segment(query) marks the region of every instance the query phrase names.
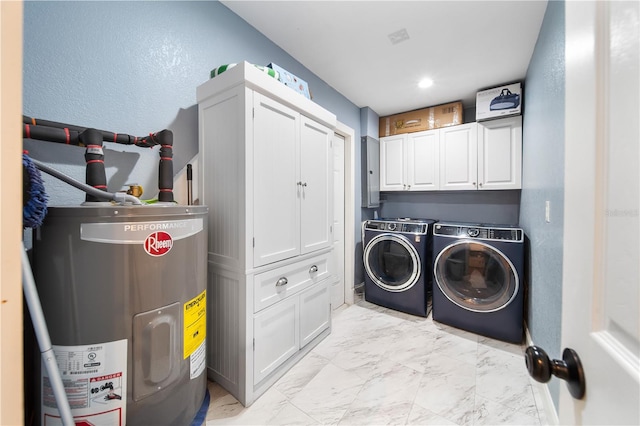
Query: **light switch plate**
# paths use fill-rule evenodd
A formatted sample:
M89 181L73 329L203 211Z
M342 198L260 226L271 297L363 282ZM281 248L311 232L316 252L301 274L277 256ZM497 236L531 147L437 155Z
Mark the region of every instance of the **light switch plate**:
M548 201L545 201L545 219L546 223L550 223L550 201L546 200Z

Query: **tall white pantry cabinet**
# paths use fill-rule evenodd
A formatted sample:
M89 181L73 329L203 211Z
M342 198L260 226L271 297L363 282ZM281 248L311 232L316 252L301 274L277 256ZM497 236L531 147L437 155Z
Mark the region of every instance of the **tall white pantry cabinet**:
M199 122L199 174L200 202L209 206L207 364L208 376L226 389L247 407L312 348L330 333L330 281L329 258L332 245L332 159L331 144L337 119L334 115L271 77L253 65L244 62L197 87Z

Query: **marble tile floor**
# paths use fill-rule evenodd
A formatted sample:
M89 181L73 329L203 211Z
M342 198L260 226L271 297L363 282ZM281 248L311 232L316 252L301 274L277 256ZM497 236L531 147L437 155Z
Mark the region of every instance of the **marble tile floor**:
M547 424L537 391L531 384L524 361L524 345L515 345L480 336L432 321L431 317L423 318L397 312L360 300L356 304L338 309L332 316L332 333L247 409L215 382L208 382L211 400L206 419L206 426L223 425L543 425Z

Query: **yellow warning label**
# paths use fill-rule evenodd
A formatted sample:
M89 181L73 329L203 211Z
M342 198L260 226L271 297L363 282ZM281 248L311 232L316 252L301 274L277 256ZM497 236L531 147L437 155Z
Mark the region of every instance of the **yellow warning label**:
M184 328L183 332L184 338L184 359L188 358L204 341L206 337L206 289L201 294L185 303L184 306Z

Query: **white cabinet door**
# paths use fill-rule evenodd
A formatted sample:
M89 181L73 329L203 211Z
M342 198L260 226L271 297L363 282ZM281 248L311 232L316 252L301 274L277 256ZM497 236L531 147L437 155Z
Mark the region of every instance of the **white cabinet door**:
M302 116L301 121L300 156L300 184L297 189L301 202L300 232L301 238L301 253L305 254L332 245L332 236L330 229L333 215L332 180L333 172L332 168L333 158L331 143L333 132L328 128Z
M299 349L299 306L297 297L291 297L261 312L254 317L254 384L258 383L276 369Z
M521 189L522 157L522 116L516 116L502 119L478 123L478 189L490 190L509 189Z
M253 170L254 238L254 266L259 266L292 257L300 253L300 227L299 166L298 158L300 114L254 91L253 150L253 167L248 165L247 170Z
M405 151L405 135L397 135L380 138L380 191L401 191L405 189L406 182L404 165Z
M440 134L440 189L445 190L477 190L477 123L468 124L441 129Z
M432 130L430 131L420 132L407 135L407 145L405 162L407 181L407 189L411 191L439 190L439 164L440 160L439 155L439 130Z
M328 284L329 280L328 279L316 286L307 290L300 294L300 347L304 346L329 327L330 315L330 289Z

